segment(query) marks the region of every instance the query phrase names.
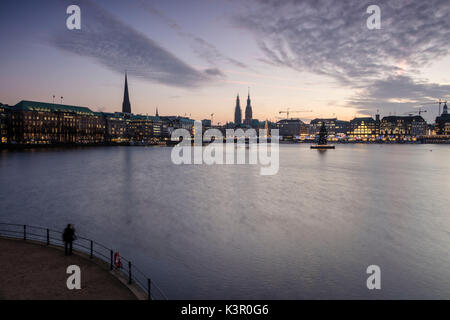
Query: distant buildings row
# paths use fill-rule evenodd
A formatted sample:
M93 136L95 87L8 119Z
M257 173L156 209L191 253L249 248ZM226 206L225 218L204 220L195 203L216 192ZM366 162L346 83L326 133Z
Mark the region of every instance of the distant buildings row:
M428 125L424 119L419 115L413 116L386 116L381 119L378 114L374 120L372 117L357 117L350 121L343 121L336 118L320 119L314 119L308 125L299 119L286 119L278 121L277 126L280 130L280 135L285 139L314 139L319 133L321 125L324 122L331 140L360 141L414 141L420 138L429 141L437 138L450 139L450 115L445 103L442 115L436 118L436 123L433 125Z
M269 130L274 128L278 128L280 137L285 140L314 140L318 137L322 123L325 123L330 140L355 141L413 141L419 139L429 139L426 141L431 141L437 137L445 139L450 139L450 117L446 104L444 105L443 112L436 120L435 125L428 125L424 119L420 115L398 116L387 116L380 119L380 115L376 115L375 120L371 117L357 117L350 121L343 121L336 118L318 119L314 119L308 124L299 119L292 119L290 118L281 120L276 123L262 122L252 117L253 113L251 103L250 94L248 94L244 121L242 121L242 115L239 96L237 94L234 116L234 123L230 123L225 126L227 128L265 128Z
M137 115L125 112L108 113L104 112L94 112L87 107L83 107L32 101L22 101L13 106L0 105L0 144L89 144L112 143L137 144L158 144L169 140L174 129L184 128L194 133L194 120L186 117L174 116L159 116L157 111L155 116ZM276 122L261 122L254 119L246 125L230 123L221 127L214 126L223 131L228 128L243 128L268 129L269 133L271 129L278 128L279 134L283 140L314 140L318 135L323 122L325 124L330 140L355 141L413 141L425 138L433 140L437 137L442 137L450 139L450 115L445 104L443 113L437 118L435 125L428 125L421 116L388 116L381 118L377 115L375 119L368 117L359 117L349 121L343 121L335 118L321 119L314 119L308 124L299 119L286 119ZM202 120L203 128L211 127L211 120Z
M155 116L141 115L132 114L129 98L127 76L125 75L124 99L122 105L122 112L111 113L101 112L94 112L86 107L31 101L22 101L13 106L4 105L0 104L0 143L12 145L48 145L71 144L95 144L112 143L135 144L157 144L169 140L173 130L180 128L188 129L193 133L194 120L185 117L175 116L160 117L157 111Z
M179 128L185 128L193 131L194 120L185 117L173 116L164 117L137 115L119 112L114 113L94 112L86 107L73 106L31 101L22 101L13 106L0 105L0 143L5 144L93 144L108 143L155 144L169 139L173 130Z
M112 143L135 144L159 144L169 141L173 130L180 128L186 129L194 133L194 120L186 117L174 116L159 116L157 109L155 116L131 114L127 77L125 74L124 98L122 105L122 112L111 113L101 112L95 112L86 107L31 101L21 101L13 106L0 104L0 145L47 145L70 144L95 144ZM435 125L428 125L421 116L388 116L381 119L378 114L375 119L371 117L364 117L356 118L350 121L343 121L335 118L321 119L314 119L308 125L299 119L284 119L275 123L267 121L262 122L254 118L249 93L243 122L240 105L239 96L237 96L235 108L235 122L220 127L214 126L225 134L225 129L232 128L243 128L267 129L269 133L271 129L279 128L279 134L283 140L315 140L324 122L330 140L355 141L413 141L419 139L432 142L442 139L446 141L450 140L450 115L445 103L441 116L437 117ZM201 121L205 129L212 126L211 120L207 119Z

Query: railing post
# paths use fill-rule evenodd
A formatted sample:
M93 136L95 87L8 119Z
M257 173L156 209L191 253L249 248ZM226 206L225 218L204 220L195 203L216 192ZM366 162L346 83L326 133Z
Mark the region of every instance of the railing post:
M152 300L151 295L151 280L150 278L146 279L148 280L148 289L147 287L148 291L148 300Z
M131 284L132 282L132 273L131 269L132 265L131 266L131 261L128 262L129 274L129 279L128 283Z
M93 242L91 239L90 244L90 259L94 258L93 257Z
M110 250L110 270L113 270L113 250Z
M49 229L46 230L47 236L47 247L50 243Z
M23 228L23 239L26 240L26 225L24 225Z

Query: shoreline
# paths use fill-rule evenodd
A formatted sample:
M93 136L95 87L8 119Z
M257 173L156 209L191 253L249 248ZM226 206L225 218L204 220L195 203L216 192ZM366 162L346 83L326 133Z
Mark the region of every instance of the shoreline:
M18 150L41 149L71 149L84 148L107 147L173 147L179 143L178 142L174 143L158 144L140 144L118 143L92 144L43 144L11 145L12 144L4 145L0 145L0 151L5 150ZM392 144L401 145L420 145L424 144L443 145L450 145L450 141L369 141L330 141L329 144L344 145L349 144L394 145ZM293 145L296 144L315 144L315 141L279 141L279 144ZM207 146L212 142L204 142L201 146Z

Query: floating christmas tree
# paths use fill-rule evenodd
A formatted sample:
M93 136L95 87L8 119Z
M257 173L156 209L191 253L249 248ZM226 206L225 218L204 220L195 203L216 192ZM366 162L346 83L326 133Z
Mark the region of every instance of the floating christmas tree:
M324 120L322 123L321 129L320 127L319 138L318 145L327 145L327 138L328 134L327 131Z
M327 142L328 133L325 124L324 120L320 129L319 136L318 144L316 145L311 145L310 148L313 149L322 150L331 149L335 149L335 146L333 145L328 145Z

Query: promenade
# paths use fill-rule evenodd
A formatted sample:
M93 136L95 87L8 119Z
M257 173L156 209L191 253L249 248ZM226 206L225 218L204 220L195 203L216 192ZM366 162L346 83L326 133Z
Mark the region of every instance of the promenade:
M110 272L107 264L94 257L93 261L83 254L75 253L71 256L64 256L64 249L52 246L47 246L31 241L5 239L0 237L0 299L37 299L52 300L56 299L63 300L130 300L137 299L130 289L117 277ZM68 265L78 265L81 270L81 290L69 290L66 285L67 278L71 275L65 273Z

